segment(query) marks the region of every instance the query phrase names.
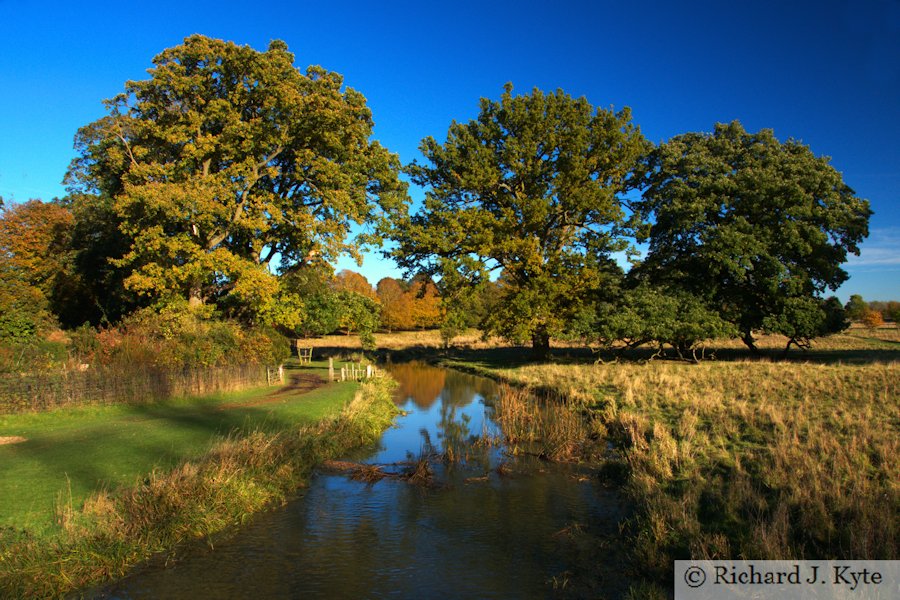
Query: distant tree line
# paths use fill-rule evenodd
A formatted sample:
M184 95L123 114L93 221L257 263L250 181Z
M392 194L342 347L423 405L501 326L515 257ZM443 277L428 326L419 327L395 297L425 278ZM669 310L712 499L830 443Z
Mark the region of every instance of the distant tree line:
M341 76L316 66L300 71L283 41L273 41L265 52L197 35L155 57L147 80L125 82L125 92L106 101L107 115L79 129L75 141L77 155L65 176L68 196L45 203L36 200L2 207L0 230L0 346L31 349L58 328L107 330L157 317L161 328L173 314L196 325L184 329L221 337L211 322L229 323L241 331L286 336L358 333L371 348L373 331L440 327L446 341L472 325L546 354L554 337L628 347L663 343L684 357L710 338L738 337L753 349L758 332L782 333L792 344L806 348L812 338L841 330L857 313L826 294L848 279L841 266L867 235L870 210L828 162L797 140L779 141L770 130L747 132L739 123L717 124L711 132L681 134L656 146L645 138L627 110L598 109L559 90L516 95L508 84L498 101L482 99L476 119L451 123L445 142L426 137L420 147L425 160L402 167L398 157L371 139L374 123L363 95L345 85ZM337 257L381 246L386 239L394 243L385 253L405 269L405 280L383 279L374 288L357 272L332 273ZM423 204L412 212L402 172L427 190ZM880 312L895 319L887 303Z
M845 309L847 318L855 322L860 322L870 328L875 328L883 325L885 321L888 321L896 323L900 322L900 302L896 301L876 301L866 302L861 295L855 294L850 297Z

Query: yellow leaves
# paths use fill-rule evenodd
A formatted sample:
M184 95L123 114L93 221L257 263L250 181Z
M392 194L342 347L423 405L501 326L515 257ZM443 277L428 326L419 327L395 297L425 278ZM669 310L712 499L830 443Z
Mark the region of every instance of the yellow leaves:
M77 143L82 156L74 161L69 178L83 189L113 198L122 231L134 241L126 256L117 266L136 269L128 285L147 294L195 294L201 288L205 297L234 298L269 315L279 311L267 300L278 295L260 261L277 254L287 268L314 251L329 261L343 251L356 254L360 243L378 241L384 227L384 214L400 209L406 199L405 185L398 181L399 159L369 139L373 125L364 97L351 89L342 90L343 78L320 67L311 67L306 75L295 69L285 43L275 41L266 52L196 35L156 56L148 80L126 82L126 93L107 102L110 115L81 129ZM353 222L372 226L370 238L347 240ZM296 311L288 311L277 319L296 320Z

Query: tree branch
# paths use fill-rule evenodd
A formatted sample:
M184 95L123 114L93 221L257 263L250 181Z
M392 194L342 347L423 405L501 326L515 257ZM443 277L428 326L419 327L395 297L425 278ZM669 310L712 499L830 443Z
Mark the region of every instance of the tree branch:
M231 225L235 224L240 221L244 209L246 205L250 190L260 178L259 169L263 168L270 161L277 156L284 150L284 146L279 146L270 154L254 165L252 169L253 177L249 180L247 184L240 194L240 200L237 204L229 223ZM226 227L222 232L213 236L207 245L207 249L211 250L225 240L230 232L230 228Z

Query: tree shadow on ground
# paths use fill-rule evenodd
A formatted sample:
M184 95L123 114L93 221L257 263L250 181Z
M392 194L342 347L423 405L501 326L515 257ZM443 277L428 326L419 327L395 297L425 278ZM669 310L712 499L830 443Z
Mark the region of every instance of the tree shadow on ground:
M628 350L603 350L597 351L584 347L553 347L548 358L536 359L529 346L499 346L487 348L453 347L445 349L422 345L411 345L402 349L381 349L368 354L378 362L404 362L415 360L434 362L453 360L476 364L490 369L509 368L538 364L588 364L619 361L628 362L666 361L693 362L679 357L673 349L667 348L661 355L657 348L649 346ZM885 346L880 348L820 349L814 348L807 350L791 348L786 354L782 348L763 348L754 353L749 348L708 346L701 356L698 352L699 362L719 361L724 362L752 361L759 362L796 362L826 364L869 364L900 362L900 342L860 337L861 341ZM330 357L343 360L351 354L361 354L360 350L349 350L345 347L331 347L323 346L315 348L317 355L325 359Z
M88 421L82 426L49 431L18 444L3 446L7 471L2 478L12 477L8 491L24 498L34 495L31 505L41 513L52 508L57 498L47 496L47 483L36 484L28 482L50 480L57 483L64 502L70 493L76 502L92 490L128 485L157 468L167 469L203 454L218 441L232 435L241 435L258 430L269 432L283 431L305 424L306 419L295 415L281 415L272 410L273 399L280 403L294 395L271 396L284 388L276 388L260 397L268 401L256 405L256 397L223 409L224 402L208 399L163 401L130 406L128 414L104 420ZM306 387L309 379L316 377L310 369L288 370L288 378L296 374L301 380L299 387Z

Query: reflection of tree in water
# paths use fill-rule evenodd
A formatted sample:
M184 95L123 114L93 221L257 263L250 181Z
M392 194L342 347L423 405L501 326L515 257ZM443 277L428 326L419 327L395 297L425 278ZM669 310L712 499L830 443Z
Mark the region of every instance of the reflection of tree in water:
M463 462L489 466L489 444L478 443L484 431L472 431L471 416L460 410L481 398L492 400L496 394L496 385L493 381L460 372L413 361L406 363L390 365L389 371L399 384L398 398L403 402L410 398L420 410L429 410L440 398L439 419L436 425L438 439L432 440L427 430L421 430L422 442L419 458L441 461L448 464Z
M479 377L457 371L447 370L442 398L445 405L464 406L472 402L478 396L490 400L496 393L496 383L483 377Z
M471 423L472 416L459 410L471 402L474 397L472 387L451 385L452 375L448 375L448 384L443 393L437 429L438 436L441 441L439 456L448 466L457 463L476 464L485 469L490 469L490 458L491 444L481 439L486 431L473 431ZM422 429L423 447L427 449L433 449L427 430ZM467 397L470 401L463 401Z
M419 409L427 409L431 407L441 394L445 386L445 380L447 373L446 369L431 366L424 363L413 362L390 365L389 371L391 375L399 384L398 394L402 402L410 398Z

